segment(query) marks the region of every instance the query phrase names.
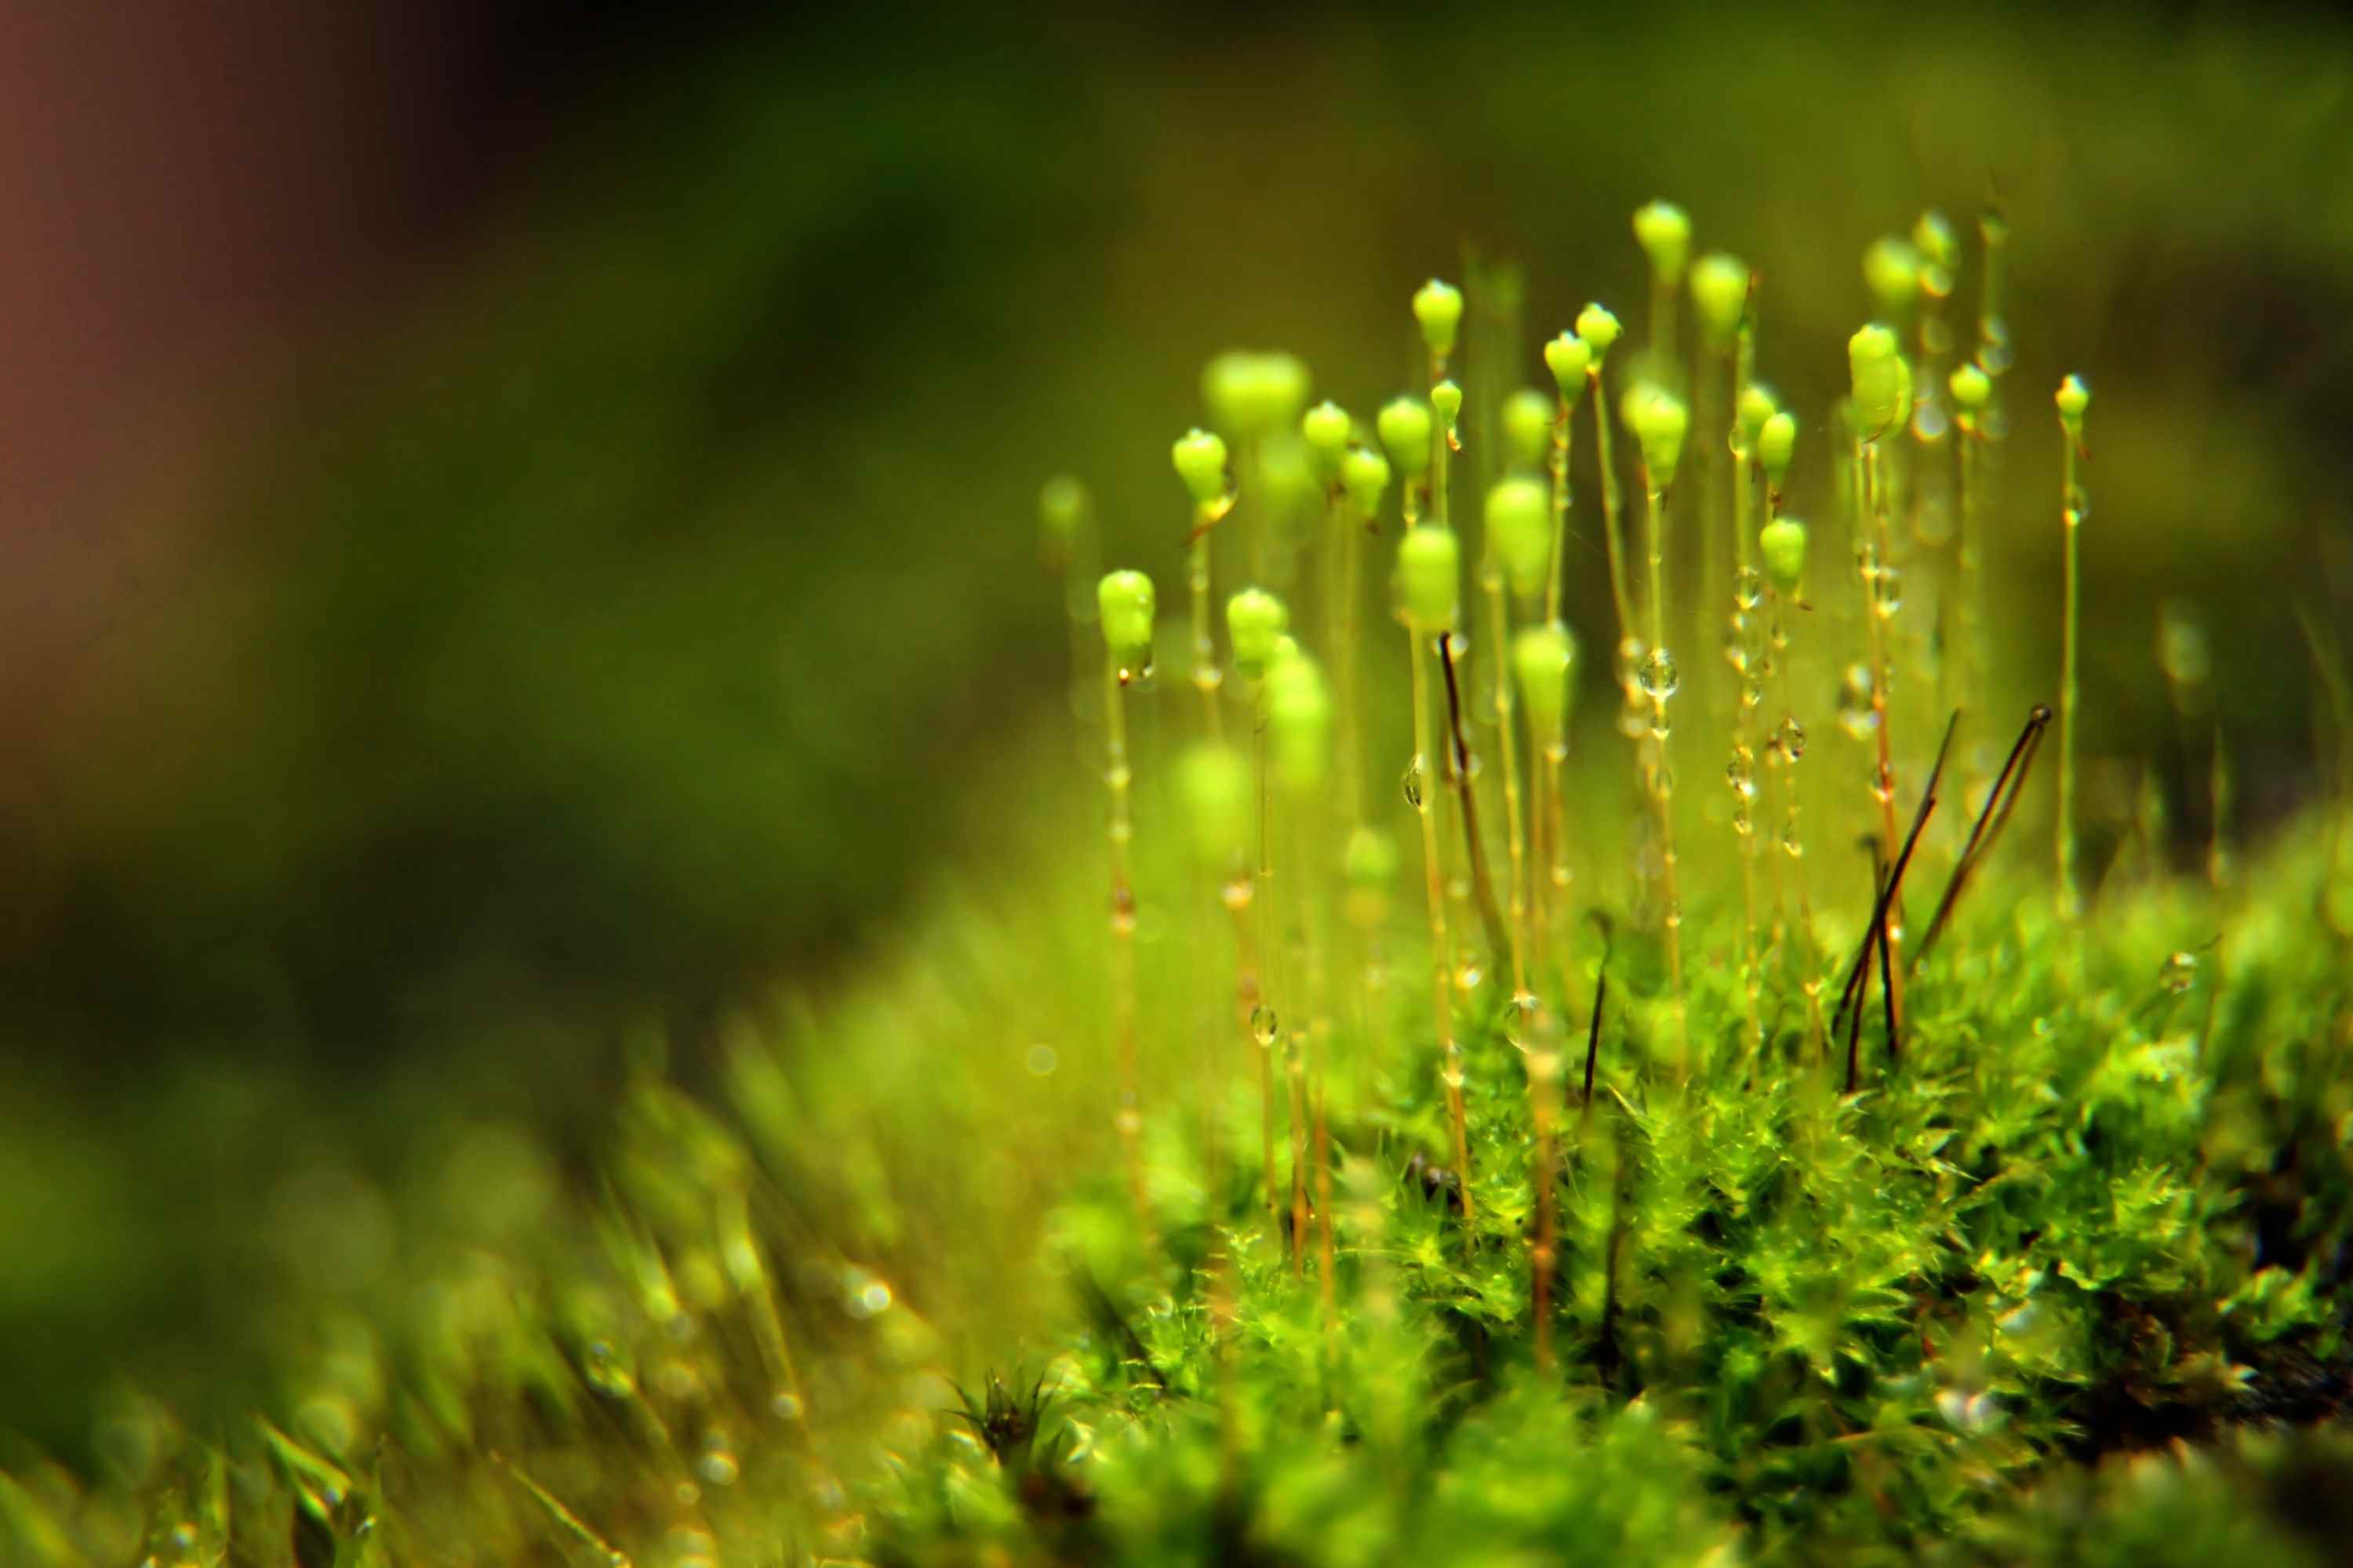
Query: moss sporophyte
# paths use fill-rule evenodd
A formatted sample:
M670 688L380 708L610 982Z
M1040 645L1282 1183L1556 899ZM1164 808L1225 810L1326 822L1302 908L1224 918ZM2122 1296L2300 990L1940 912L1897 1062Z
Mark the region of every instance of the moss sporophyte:
M1598 302L1565 330L1500 337L1502 268L1408 289L1369 333L1404 351L1409 383L1314 401L1302 360L1255 349L1210 360L1199 418L1137 495L1058 477L1024 517L1062 601L1041 641L1084 630L1088 791L1017 758L1004 797L1042 805L1018 885L951 888L868 989L729 1035L709 1106L645 1072L627 1086L597 1188L508 1234L400 1235L403 1289L307 1296L254 1416L180 1420L142 1393L109 1406L100 1480L5 1455L0 1562L372 1568L409 1562L647 1563L1303 1563L2336 1562L2343 1552L2317 1504L2353 1478L2342 1436L2295 1435L2344 1409L2353 1235L2348 763L2306 830L2267 850L2233 843L2219 810L2198 875L2137 871L2095 820L2105 760L2078 755L2120 660L2147 659L2186 738L2217 733L2221 682L2189 604L2127 653L2081 641L2085 385L2059 387L2060 450L2008 440L1999 215L1968 246L1934 213L1838 268L1858 316L1834 407L1839 334L1777 334L1772 263L1696 248L1691 215L1653 202L1631 224L1649 301L1639 343ZM2058 482L2060 588L1994 583L2009 485L2046 525ZM1183 683L1155 680L1155 579L1184 570ZM418 1185L442 1204L523 1160L506 1139ZM2331 630L2306 629L2334 709L2353 712ZM1626 483L1639 487L1639 560L1621 535ZM2032 766L2055 719L2059 766Z

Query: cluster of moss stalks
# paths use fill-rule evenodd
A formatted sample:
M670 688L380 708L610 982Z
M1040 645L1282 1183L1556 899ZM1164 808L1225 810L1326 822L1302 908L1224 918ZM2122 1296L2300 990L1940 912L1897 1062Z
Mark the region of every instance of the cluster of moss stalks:
M715 1110L648 1078L630 1096L604 1192L467 1245L420 1245L396 1300L322 1304L290 1330L282 1384L265 1411L195 1421L126 1389L101 1417L97 1477L18 1456L0 1481L7 1562L178 1563L1287 1562L2339 1561L2353 1446L2317 1431L2344 1401L2353 1132L2346 795L2244 868L2215 843L2194 878L2124 851L2090 875L2073 825L2074 557L2088 392L2071 376L2055 398L2066 464L2042 490L2069 567L2051 604L1990 594L1980 564L2012 420L1994 217L1973 270L1937 216L1865 255L1875 318L1850 340L1851 394L1820 422L1811 529L1784 500L1802 459L1800 421L1759 380L1758 278L1658 203L1635 216L1651 281L1643 343L1597 303L1540 349L1549 386L1517 391L1519 284L1501 270L1411 297L1426 382L1364 420L1310 396L1306 369L1286 355L1221 355L1203 379L1208 424L1176 441L1184 630L1165 638L1150 577L1092 567L1104 546L1083 486L1045 490L1047 558L1065 577L1081 723L1107 827L1042 868L1023 925L916 958L893 987L930 993L894 1045L844 1021L740 1046ZM2029 616L2060 621L2063 659L2008 714L1994 653ZM1008 1031L1028 1040L1025 1082L979 1078L965 1059ZM1605 648L1609 713L1573 723L1582 647ZM1054 1282L1010 1307L970 1287L1005 1251L1004 1275ZM2189 629L2164 670L2186 716L2202 715ZM1571 630L1588 577L1606 580L1609 621ZM926 1164L934 1138L990 1157Z

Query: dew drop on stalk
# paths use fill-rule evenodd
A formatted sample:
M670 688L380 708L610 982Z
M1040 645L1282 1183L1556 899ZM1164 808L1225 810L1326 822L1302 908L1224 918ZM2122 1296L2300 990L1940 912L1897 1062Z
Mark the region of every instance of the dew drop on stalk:
M1655 702L1663 702L1676 694L1680 686L1679 670L1671 652L1662 647L1651 652L1641 667L1640 681L1642 691Z
M1802 858L1804 852L1801 839L1795 825L1785 825L1780 836L1780 844L1785 853L1791 859Z
M1756 794L1754 754L1746 745L1736 746L1726 766L1726 783L1743 801Z
M1993 316L1983 321L1980 327L1981 342L1978 356L1978 363L1988 375L1998 376L2009 369L2013 362L2010 334L2004 319Z
M1807 734L1802 725L1792 715L1785 715L1777 727L1774 739L1783 756L1792 761L1803 758L1807 744Z
M1753 567L1740 567L1736 573L1735 584L1735 601L1742 610L1754 610L1762 600L1763 582L1760 573Z
M2198 960L2192 952L2176 950L2164 960L2159 970L2160 981L2168 991L2177 995L2188 991L2195 982Z
M1418 810L1423 805L1425 775L1421 758L1417 754L1408 764L1401 779L1402 791L1409 805Z
M1877 727L1878 718L1873 705L1873 681L1870 669L1860 662L1848 666L1842 677L1840 694L1840 725L1854 738L1862 739Z
M1900 608L1902 590L1902 573L1894 567L1881 567L1873 577L1873 603L1878 614L1883 619L1894 616Z
M1466 993L1472 991L1482 982L1484 976L1483 969L1474 953L1467 949L1459 957L1454 974L1454 980L1457 989Z
M1250 1024L1254 1040L1262 1048L1271 1048L1276 1043L1279 1033L1279 1022L1275 1010L1262 1003L1253 1008L1250 1017Z

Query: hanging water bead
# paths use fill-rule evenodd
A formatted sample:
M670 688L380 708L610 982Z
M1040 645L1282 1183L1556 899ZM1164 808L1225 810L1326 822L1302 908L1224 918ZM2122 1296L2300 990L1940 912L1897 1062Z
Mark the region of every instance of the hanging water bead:
M1804 756L1807 743L1807 734L1802 725L1793 715L1785 715L1775 731L1774 742L1784 757L1794 762Z
M1878 717L1873 704L1873 682L1871 670L1862 662L1849 664L1842 677L1839 698L1839 724L1855 739L1864 738L1877 726Z
M1750 747L1739 744L1726 766L1727 783L1736 795L1745 800L1756 794L1754 757Z
M1261 1003L1253 1008L1250 1017L1250 1023L1253 1038L1260 1047L1271 1049L1279 1036L1279 1020L1272 1007Z
M1901 607L1902 577L1899 568L1882 565L1870 574L1873 586L1873 596L1875 611L1883 620L1892 618Z
M1675 660L1668 650L1662 647L1651 652L1641 664L1638 677L1642 692L1655 702L1662 703L1676 694L1680 683L1679 672Z
M2187 951L2174 951L2163 961L2159 970L2160 982L2168 992L2177 995L2189 991L2195 983L2198 961L2194 954Z
M1403 795L1409 806L1417 810L1420 809L1424 800L1425 773L1422 759L1419 754L1410 759L1402 775L1401 785Z
M1762 600L1764 584L1762 575L1753 567L1744 567L1737 569L1735 584L1735 600L1739 609L1745 611L1756 609Z

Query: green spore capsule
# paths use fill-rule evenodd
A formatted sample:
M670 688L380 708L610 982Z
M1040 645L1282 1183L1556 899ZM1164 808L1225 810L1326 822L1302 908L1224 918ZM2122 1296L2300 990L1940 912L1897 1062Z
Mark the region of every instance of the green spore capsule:
M1172 460L1177 473L1198 506L1206 509L1219 507L1225 498L1228 450L1225 441L1214 433L1196 427L1172 444Z
M1342 483L1351 503L1362 519L1370 520L1377 515L1383 497L1391 479L1391 465L1381 453L1366 447L1356 447L1349 450L1342 461L1341 471Z
M1576 335L1588 345L1595 364L1600 363L1622 334L1622 325L1612 313L1598 302L1590 302L1579 313L1575 323Z
M1785 476L1791 462L1798 429L1794 416L1784 410L1773 413L1759 428L1757 440L1757 455L1770 482L1778 487Z
M1113 657L1133 668L1147 662L1154 632L1155 597L1152 579L1140 570L1124 569L1106 573L1097 585L1100 622L1106 647Z
M1263 673L1273 654L1276 641L1288 628L1288 610L1281 599L1259 588L1247 588L1230 597L1227 608L1227 625L1236 666L1245 675L1254 679Z
M1384 405L1377 416L1377 432L1396 471L1409 480L1419 478L1429 470L1431 460L1432 413L1427 400L1410 397L1399 397Z
M1308 409L1301 419L1301 435L1312 455L1317 472L1326 483L1339 477L1353 430L1353 420L1344 408L1327 399Z
M2072 438L2081 440L2084 418L2090 399L2089 388L2078 375L2070 372L2063 379L2054 396L2054 401L2063 427Z
M1973 362L1966 362L1956 368L1948 377L1948 387L1956 408L1973 412L1984 408L1990 397L1991 381L1982 368Z
M1561 398L1574 408L1581 399L1596 353L1592 345L1575 332L1565 331L1546 344L1543 351L1545 361L1556 379ZM1588 309L1597 311L1600 308L1594 306Z
M1507 570L1514 593L1524 599L1542 591L1550 567L1553 530L1547 485L1531 477L1516 476L1497 482L1487 494L1484 515L1488 539Z
M1321 788L1327 778L1332 745L1332 701L1328 686L1317 661L1294 648L1273 662L1267 676L1266 713L1277 782L1293 793L1305 793Z
M1746 265L1729 254L1715 252L1701 257L1691 268L1687 286L1704 340L1713 352L1723 353L1731 350L1746 311L1750 274Z
M1857 433L1869 441L1898 425L1908 411L1902 408L1907 374L1904 366L1894 334L1887 327L1874 323L1857 331L1849 341L1852 388L1852 415Z
M1688 430L1689 410L1680 398L1658 387L1639 388L1627 401L1624 415L1641 446L1643 461L1653 489L1663 492L1672 484Z
M1303 363L1289 354L1229 351L1212 358L1202 373L1202 394L1213 423L1236 436L1260 438L1297 420L1309 391L1309 376Z
M1398 573L1400 599L1408 620L1419 631L1432 634L1451 629L1459 609L1460 543L1452 529L1427 523L1408 532L1399 542Z
M1533 388L1523 388L1510 395L1502 408L1502 425L1514 464L1534 468L1542 462L1551 445L1556 400Z
M1570 675L1577 655L1577 641L1565 625L1556 621L1523 628L1514 637L1512 652L1514 671L1532 735L1546 747L1556 747L1565 736L1571 688Z
M1431 388L1430 402L1441 429L1451 433L1456 429L1463 399L1463 393L1459 385L1450 379L1439 382Z
M1863 278L1881 319L1899 324L1909 318L1920 294L1922 263L1919 252L1906 240L1890 235L1873 242L1864 252L1862 267Z
M1648 257L1655 278L1671 282L1682 277L1687 262L1692 230L1689 217L1678 206L1656 199L1637 209L1632 219L1633 237Z
M1440 360L1451 355L1455 347L1463 310L1463 297L1459 290L1433 277L1416 291L1412 298L1412 310L1430 354Z
M1764 526L1758 535L1760 552L1767 577L1779 593L1795 594L1804 574L1809 534L1804 523L1785 515Z
M1214 743L1200 743L1186 750L1177 766L1177 787L1196 852L1201 860L1211 864L1229 863L1247 855L1251 818L1250 766L1232 748Z

